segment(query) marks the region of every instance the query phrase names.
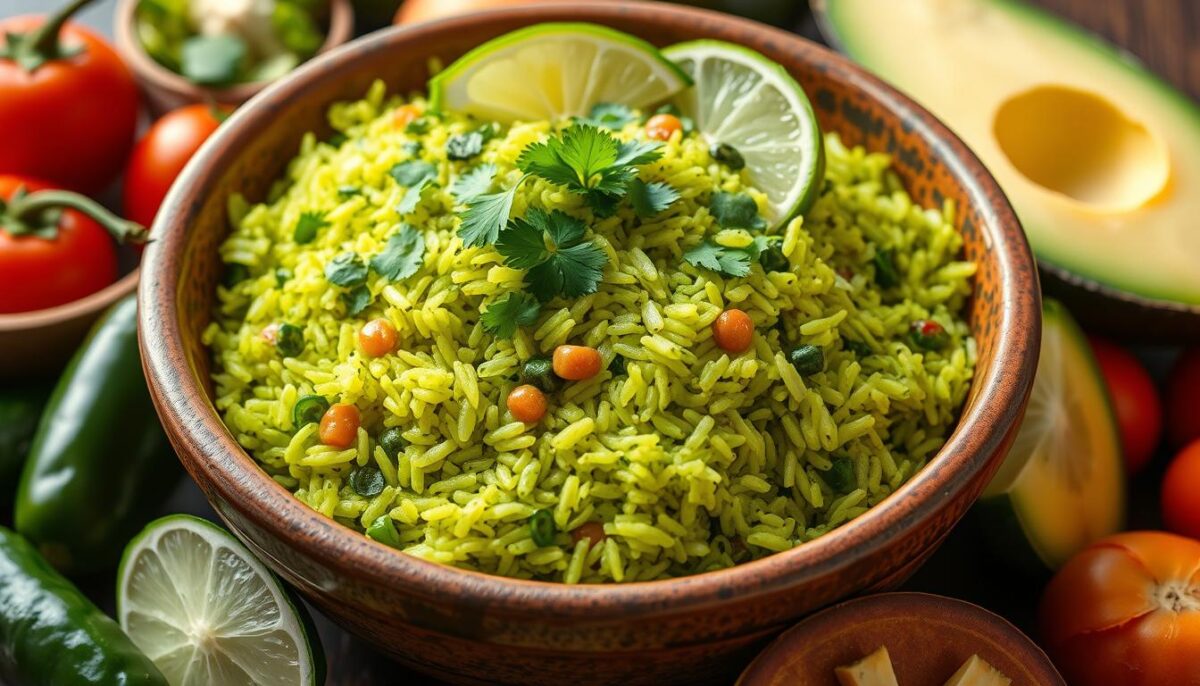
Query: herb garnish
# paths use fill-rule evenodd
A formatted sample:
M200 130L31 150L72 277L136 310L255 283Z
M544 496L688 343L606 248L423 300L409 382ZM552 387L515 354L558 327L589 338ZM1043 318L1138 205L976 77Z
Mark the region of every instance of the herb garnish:
M718 192L713 194L709 207L710 212L722 228L742 228L761 231L766 228L766 222L758 214L757 204L749 195L724 192Z
M445 147L447 158L451 160L465 160L475 156L482 152L484 145L498 134L500 128L494 123L490 123L464 134L456 134L448 139Z
M513 218L496 242L496 248L509 267L527 270L525 281L527 289L543 303L558 295L577 297L595 292L602 276L602 270L607 262L607 255L593 242L585 239L585 226L582 221L557 210L548 213L533 207L524 218Z
M617 130L623 129L628 124L638 119L632 109L625 105L617 103L608 103L602 102L594 104L587 117L581 117L576 120L596 127Z
M372 295L368 287L364 284L360 284L347 291L343 292L339 296L346 308L348 316L356 316L365 310L370 304L372 300Z
M500 338L511 338L519 326L530 326L536 322L540 309L540 304L538 300L525 293L510 293L506 298L491 304L481 317L481 321L485 330Z
M300 217L294 229L293 236L293 240L298 244L306 244L312 242L316 237L319 230L330 225L325 219L323 213L317 212L303 212Z
M367 265L361 261L355 253L347 252L334 257L325 267L325 276L329 282L339 286L350 287L361 285L366 281L368 274Z
M684 252L683 257L690 264L730 276L741 277L749 275L752 259L751 252L745 248L731 248L714 243L709 239Z
M399 230L390 236L383 250L369 261L371 269L392 281L403 279L415 274L423 263L425 248L425 241L422 233L409 224L401 224Z
M407 188L406 192L397 206L397 212L402 215L412 213L420 201L423 190L437 179L437 169L433 164L420 160L410 160L394 165L388 172L398 184Z
M496 164L485 163L477 166L458 176L450 187L450 191L458 203L465 204L478 197L489 192L492 186L497 170Z
M644 218L651 217L663 211L674 202L680 198L679 192L669 185L663 182L653 182L647 183L636 177L628 183L628 195L631 204L638 216Z

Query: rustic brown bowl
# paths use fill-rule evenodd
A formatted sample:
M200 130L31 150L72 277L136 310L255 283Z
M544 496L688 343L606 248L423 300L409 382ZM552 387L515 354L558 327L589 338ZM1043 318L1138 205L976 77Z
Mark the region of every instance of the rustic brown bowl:
M269 85L273 81L263 81L239 84L225 88L210 88L197 85L158 63L143 48L137 37L135 25L135 12L140 0L118 0L114 22L115 45L124 62L131 68L145 97L147 106L153 116L157 116L186 105L199 102L211 102L235 107L245 102ZM354 11L350 0L329 0L330 6L326 39L317 54L323 53L346 42L353 37Z
M837 686L834 669L854 662L886 645L899 683L931 686L944 683L973 655L978 655L1011 679L1014 686L1066 686L1064 681L1044 652L1017 628L997 615L965 601L921 593L890 593L852 600L816 614L787 631L758 656L737 681L737 686Z
M510 8L377 32L309 63L238 110L190 163L173 188L153 229L161 239L147 250L140 294L143 358L159 413L185 466L229 527L272 567L330 616L402 663L450 681L465 683L728 683L764 642L803 615L853 594L894 587L917 568L970 506L1002 460L1019 424L1035 370L1040 340L1040 299L1034 262L1016 217L993 180L957 137L917 105L846 60L795 35L729 16L672 5L610 2L544 5ZM734 568L676 580L586 587L513 580L441 566L398 553L315 513L266 476L225 428L213 406L209 354L199 339L214 310L214 292L221 268L217 247L227 233L225 202L234 191L259 200L295 153L305 132L329 135L325 109L334 101L359 98L376 78L402 93L423 87L430 55L450 60L488 39L531 23L550 21L597 21L662 45L699 38L715 38L750 46L781 63L807 88L823 126L853 143L895 153L897 170L919 202L939 206L947 197L957 202L967 257L980 263L969 316L978 344L978 371L959 425L932 463L877 507L828 535L789 551Z

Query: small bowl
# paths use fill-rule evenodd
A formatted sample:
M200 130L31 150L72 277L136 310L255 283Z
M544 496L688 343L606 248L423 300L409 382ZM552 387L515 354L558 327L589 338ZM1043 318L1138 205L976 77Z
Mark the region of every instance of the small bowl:
M118 0L114 22L115 45L122 58L133 72L145 96L147 105L152 115L157 116L186 105L199 102L209 102L236 107L245 102L269 85L272 81L249 82L221 88L199 86L158 63L144 50L136 34L136 8L141 0ZM330 9L325 41L317 52L323 53L348 41L353 37L354 14L351 0L329 0Z
M268 564L335 620L408 666L457 683L728 684L766 641L804 615L850 595L893 588L921 564L968 509L1000 464L1018 428L1036 369L1041 329L1039 288L1034 261L1015 215L992 177L959 139L918 105L840 56L789 33L727 15L669 4L612 1L512 7L376 32L310 62L239 109L194 157L171 190L153 230L158 239L146 252L140 295L140 332L143 358L156 406L182 462L228 526ZM822 126L853 144L894 152L897 170L918 203L957 202L967 257L980 264L968 315L978 343L978 370L957 428L931 463L876 507L827 535L782 553L736 567L684 578L640 583L576 586L510 579L439 565L391 550L311 510L266 475L223 424L212 403L211 357L200 338L212 315L221 265L217 249L228 232L225 202L234 191L260 200L296 152L305 133L331 134L325 110L334 101L358 99L379 78L395 93L423 88L431 55L447 61L502 33L543 21L595 21L663 45L706 37L747 45L780 63L806 87Z
M852 600L816 614L781 635L755 659L738 680L737 686L835 686L834 669L855 662L886 645L900 684L943 684L973 655L979 656L1019 686L1065 686L1065 682L1044 652L1022 632L1000 616L965 601L921 593L890 593Z

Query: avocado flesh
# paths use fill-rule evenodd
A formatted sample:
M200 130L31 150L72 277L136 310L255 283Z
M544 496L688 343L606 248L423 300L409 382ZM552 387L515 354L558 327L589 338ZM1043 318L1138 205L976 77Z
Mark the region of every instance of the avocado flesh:
M1108 45L1050 15L1014 0L814 0L825 26L846 53L924 105L962 137L993 173L1014 205L1039 259L1095 282L1148 299L1200 305L1200 173L1200 108Z

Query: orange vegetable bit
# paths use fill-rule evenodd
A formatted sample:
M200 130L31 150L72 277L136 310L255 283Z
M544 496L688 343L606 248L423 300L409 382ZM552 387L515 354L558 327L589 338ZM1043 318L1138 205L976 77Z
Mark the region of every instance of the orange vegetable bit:
M730 353L739 354L749 349L753 343L754 324L748 314L741 310L732 308L723 311L713 323L713 334L716 344L722 349Z
M602 367L602 357L597 349L587 346L561 345L554 350L552 363L555 374L561 378L568 380L577 381L589 379L599 373Z
M573 542L577 543L581 540L586 539L590 541L589 547L594 546L604 541L606 537L602 523L594 521L589 521L574 529L570 532Z
M422 115L422 111L418 106L411 104L406 104L397 108L393 116L393 121L397 128L402 129L406 127L413 121Z
M545 416L547 409L547 401L543 392L534 386L526 384L515 388L507 395L506 404L513 417L519 421L526 423L535 423L539 421Z
M336 448L345 449L353 445L357 437L357 431L361 423L360 413L354 405L345 403L339 403L331 406L322 417L319 424L319 437L322 443Z
M645 125L646 132L648 137L656 140L665 141L669 140L675 132L683 130L682 123L678 117L670 114L656 114L648 119Z
M378 318L368 322L359 330L358 337L359 344L365 353L372 357L380 357L389 353L395 349L397 338L397 332L394 326L384 318Z

